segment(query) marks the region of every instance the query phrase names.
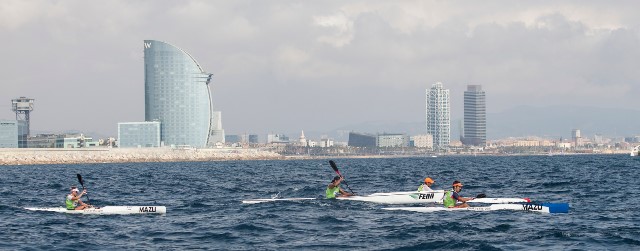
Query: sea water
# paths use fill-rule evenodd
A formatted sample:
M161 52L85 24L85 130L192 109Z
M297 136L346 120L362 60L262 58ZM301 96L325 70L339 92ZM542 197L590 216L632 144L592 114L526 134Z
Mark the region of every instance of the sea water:
M408 158L334 159L351 189L358 194L416 190L426 176L432 177L436 182L433 189L448 189L455 179L465 184L461 195L470 197L483 193L490 197L525 197L542 202L568 202L571 208L569 214L546 214L519 211L459 212L422 213L380 210L384 205L353 201L321 200L328 183L335 175L327 160L248 161L50 165L0 166L0 249L66 250L71 249L100 250L128 249L282 250L414 250L441 249L470 250L511 250L516 249L539 250L640 250L640 159L622 155L574 155L569 156L526 156L510 157L488 156L447 156L435 158ZM89 194L83 199L96 206L119 205L167 206L167 215L77 215L26 211L23 207L45 207L62 206L70 185L80 186L76 178L77 172L83 176ZM252 204L242 204L243 199L282 197L317 197L319 200Z

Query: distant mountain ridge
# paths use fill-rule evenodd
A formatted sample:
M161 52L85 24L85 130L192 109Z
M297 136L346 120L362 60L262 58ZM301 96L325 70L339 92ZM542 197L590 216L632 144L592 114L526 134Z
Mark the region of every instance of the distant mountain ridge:
M640 110L605 108L581 106L554 106L542 107L518 106L500 113L487 114L487 133L490 138L502 138L510 136L527 136L531 135L555 137L571 137L571 129L580 129L583 137L592 137L596 134L600 134L607 137L620 137L636 135L640 134Z
M591 138L596 134L600 134L606 137L620 137L640 135L640 110L592 107L582 106L549 106L545 107L518 106L501 112L487 114L487 139L496 139L512 137L539 136L553 138L570 138L572 129L580 129L582 136ZM410 135L426 134L425 121L396 122L390 121L371 121L338 127L330 132L305 132L307 138L318 138L322 135L327 135L339 141L348 141L348 131L367 133L406 133ZM463 118L452 118L451 125L452 140L459 140L459 125ZM290 135L291 139L299 137L299 133Z

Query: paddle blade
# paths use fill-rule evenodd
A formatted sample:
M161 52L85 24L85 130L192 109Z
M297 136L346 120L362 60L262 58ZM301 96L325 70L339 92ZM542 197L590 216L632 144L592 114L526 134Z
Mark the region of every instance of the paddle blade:
M483 194L479 194L475 197L478 198L486 198L487 197L486 194L485 194L481 193Z
M329 162L332 168L337 174L341 176L341 175L337 167L337 166L333 160L329 160Z
M82 186L84 186L82 176L79 174L77 174L77 178L79 182Z

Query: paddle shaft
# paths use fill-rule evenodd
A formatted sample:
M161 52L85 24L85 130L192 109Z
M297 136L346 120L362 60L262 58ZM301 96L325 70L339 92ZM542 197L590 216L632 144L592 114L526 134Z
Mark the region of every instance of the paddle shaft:
M86 190L84 184L82 177L80 174L77 174L77 176L78 180L81 185L83 189L83 191ZM87 198L87 205L89 202L89 198L88 194L85 194Z
M348 184L344 179L344 176L342 175L341 174L337 167L337 166L333 160L330 160L329 162L332 168L339 176L343 178L343 181L342 181L347 187L351 193L355 195L356 193L352 190Z

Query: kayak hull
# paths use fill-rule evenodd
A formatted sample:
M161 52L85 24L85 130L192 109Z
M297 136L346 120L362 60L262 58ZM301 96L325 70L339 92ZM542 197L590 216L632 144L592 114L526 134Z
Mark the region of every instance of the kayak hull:
M458 208L432 207L397 207L381 208L384 210L407 211L427 213L430 212L453 211L482 211L480 212L503 210L526 211L534 212L547 213L568 213L569 209L568 203L542 203L540 204L527 203L523 204L493 204L489 206L476 207Z
M383 204L418 204L431 203L442 204L445 192L442 190L435 190L437 191L407 192L400 192L378 193L362 196L335 197L338 200L359 201ZM529 199L523 198L478 198L468 202L493 204L504 203L523 203L530 202ZM243 200L242 203L249 204L254 204L266 202L289 201L314 200L318 198L281 198L277 199L259 199Z
M31 211L42 211L63 213L72 214L83 214L106 215L118 215L141 214L166 214L166 206L106 206L99 208L89 208L82 210L69 210L65 208L61 207L36 207L24 208Z
M369 195L363 196L336 197L336 199L341 200L360 201L376 203L385 204L408 204L431 203L442 203L444 196L444 192L434 191L432 192L405 192L383 193L377 193Z
M288 201L293 201L310 200L314 200L317 198L282 198L278 199L259 199L243 200L242 203L247 204L254 204L266 202Z

